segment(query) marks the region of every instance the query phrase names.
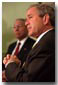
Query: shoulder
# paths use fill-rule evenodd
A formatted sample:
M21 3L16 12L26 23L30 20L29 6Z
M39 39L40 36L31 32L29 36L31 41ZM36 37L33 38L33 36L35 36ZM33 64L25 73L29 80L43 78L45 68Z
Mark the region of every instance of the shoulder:
M50 48L55 46L55 30L51 30L45 34L40 40L35 47L40 48Z
M45 38L46 36L46 40L53 41L51 40L55 40L55 30L54 29L50 31L46 34Z
M39 43L41 44L39 45L46 47L50 47L50 48L55 46L55 30L51 30L45 34L42 38Z
M55 36L55 30L54 29L50 31L46 34L50 36Z
M13 42L9 44L9 48L15 46L17 41Z

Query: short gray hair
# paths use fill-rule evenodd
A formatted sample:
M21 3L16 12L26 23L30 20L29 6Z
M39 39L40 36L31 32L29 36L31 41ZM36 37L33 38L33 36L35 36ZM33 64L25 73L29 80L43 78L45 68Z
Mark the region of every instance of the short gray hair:
M37 9L39 12L39 16L42 17L46 14L47 14L51 17L50 18L51 25L55 27L55 12L54 8L49 5L45 4L35 4L31 5L28 9L29 9L33 7L37 8Z
M22 18L17 18L16 20L25 22L27 20Z

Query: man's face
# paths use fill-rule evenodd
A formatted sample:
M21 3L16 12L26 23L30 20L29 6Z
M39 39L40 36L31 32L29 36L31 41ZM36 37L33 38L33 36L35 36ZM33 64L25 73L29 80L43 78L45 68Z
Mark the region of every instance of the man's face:
M14 25L14 33L16 37L17 38L21 40L26 37L28 32L26 26L25 28L25 23L24 22L20 20L21 21L17 20L16 21Z
M43 26L43 20L39 15L37 9L34 7L30 8L27 12L26 17L26 23L25 24L27 25L28 33L29 35L34 37L38 37L39 33L40 33Z

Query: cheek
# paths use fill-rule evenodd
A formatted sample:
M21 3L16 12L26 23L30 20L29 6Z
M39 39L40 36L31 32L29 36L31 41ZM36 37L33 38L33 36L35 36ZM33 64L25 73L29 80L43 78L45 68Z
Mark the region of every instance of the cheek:
M37 22L35 20L32 24L32 30L34 30L35 31L37 27Z
M31 25L32 27L36 26L36 21L34 20L31 21Z
M25 32L24 28L23 30L22 28L20 31L21 34L24 34Z
M40 19L36 21L36 24L37 28L41 28L43 24L42 19Z

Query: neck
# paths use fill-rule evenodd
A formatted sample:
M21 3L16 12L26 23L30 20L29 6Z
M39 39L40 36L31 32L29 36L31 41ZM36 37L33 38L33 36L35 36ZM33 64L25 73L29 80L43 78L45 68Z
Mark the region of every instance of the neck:
M53 28L53 26L46 26L45 28L47 29L43 29L42 33L46 32L48 30L52 30Z
M53 26L47 26L49 27L45 26L47 27L43 28L44 29L39 31L41 32L37 32L39 33L33 36L37 38L40 36L40 35L48 30L52 30L53 28Z

